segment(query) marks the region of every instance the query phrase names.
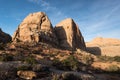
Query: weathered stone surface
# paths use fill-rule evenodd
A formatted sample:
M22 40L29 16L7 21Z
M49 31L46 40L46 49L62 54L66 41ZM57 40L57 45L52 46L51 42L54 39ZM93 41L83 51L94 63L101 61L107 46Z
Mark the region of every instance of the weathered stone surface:
M18 28L14 34L13 37L13 41L17 41L30 42L41 42L39 41L51 42L57 44L57 39L53 31L53 28L51 23L46 14L42 12L36 12L38 13L33 13L28 15L18 27Z
M0 43L6 43L11 41L12 39L10 35L6 33L4 33L0 28Z
M18 70L17 75L21 78L29 80L33 80L32 79L37 77L37 74L33 71L19 71Z
M53 28L50 21L46 15L45 13L41 12L36 12L38 13L29 14L23 21L19 26L15 33L14 33L13 37L13 41L31 42L42 42L49 43L47 42L54 44L52 43L57 44L62 48L72 50L81 49L85 50L86 48L83 37L78 27L73 20L69 18L65 20L64 20L58 24L56 26L53 30Z
M84 39L78 27L74 21L72 20L74 19L69 18L67 19L66 19L57 24L54 29L58 38L59 44L62 48L67 49L74 50L78 48L78 49L82 49L85 50L86 48L84 41Z

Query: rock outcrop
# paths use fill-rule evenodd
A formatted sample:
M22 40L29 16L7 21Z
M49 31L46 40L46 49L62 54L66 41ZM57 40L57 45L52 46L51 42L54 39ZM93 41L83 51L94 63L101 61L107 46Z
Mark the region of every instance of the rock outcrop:
M55 28L53 28L51 23L47 16L44 12L36 12L38 13L29 14L18 27L18 28L14 34L13 37L13 42L17 41L28 42L43 42L48 43L48 42L52 44L54 43L55 44L60 45L58 46L64 49L73 50L80 49L85 50L86 48L84 41L84 39L78 27L75 22L71 19L69 18L65 20L64 20L58 24L57 24Z
M36 12L38 13L33 13L28 15L22 22L18 27L18 28L14 34L13 37L13 42L17 41L28 42L43 42L41 41L53 43L57 44L57 39L53 31L53 28L51 23L49 19L45 13L43 12Z
M57 35L60 47L63 47L61 48L72 50L81 49L85 50L86 48L84 41L84 39L78 27L74 21L72 20L74 19L69 18L67 19L66 19L57 24L54 29L56 34Z
M12 39L10 35L4 32L0 29L0 43L7 43L11 41Z
M32 80L32 79L37 77L37 74L33 71L18 71L17 74L19 77L27 80Z

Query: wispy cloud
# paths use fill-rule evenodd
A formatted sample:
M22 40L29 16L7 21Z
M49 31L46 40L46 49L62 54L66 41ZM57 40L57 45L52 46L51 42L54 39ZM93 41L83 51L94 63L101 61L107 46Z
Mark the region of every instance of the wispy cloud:
M119 31L118 30L118 26L120 30L120 28L119 24L120 26L119 20L120 16L116 13L119 13L120 11L120 7L119 3L115 2L113 3L109 4L111 3L108 4L110 5L106 4L103 6L105 7L101 6L100 7L101 3L94 3L90 9L93 10L91 14L89 15L87 19L83 20L84 23L82 23L83 28L84 26L85 32L84 30L84 35L86 39L86 41L92 40L90 39L97 36L108 37L115 37L113 38L117 37L116 38L120 37L120 36L118 36ZM102 9L100 8L102 7ZM117 22L118 20L118 24Z
M28 0L28 1L36 4L41 7L43 11L48 12L49 18L51 18L51 20L54 26L61 20L67 17L64 13L55 6L52 6L51 3L45 0ZM50 14L49 15L49 13L50 13Z
M26 0L28 1L36 4L43 8L43 9L47 11L48 10L52 8L53 9L55 8L51 6L50 3L44 0Z
M69 16L74 18L77 20L75 20L78 24L79 25L84 37L85 37L85 40L88 41L92 39L94 37L99 36L103 36L103 37L108 35L110 34L112 36L118 36L117 34L119 31L115 28L114 31L108 29L113 29L113 27L116 27L119 25L120 25L118 18L119 17L120 19L120 16L117 14L120 13L120 7L119 2L111 0L104 0L106 1L100 0L96 0L91 2L87 2L91 4L84 3L84 2L80 4L80 2L76 2L75 4L69 4L72 6L68 7L68 5L67 8L65 7L66 5L62 6L61 6L60 10L58 6L53 6L52 4L54 3L50 3L50 0L27 0L30 2L34 3L42 8L43 11L47 12L49 13L47 13L49 17L54 25L61 21L63 19ZM74 10L74 12L72 11L71 13L71 10ZM118 23L115 22L118 21ZM64 11L61 11L62 10ZM116 31L118 32L115 32Z

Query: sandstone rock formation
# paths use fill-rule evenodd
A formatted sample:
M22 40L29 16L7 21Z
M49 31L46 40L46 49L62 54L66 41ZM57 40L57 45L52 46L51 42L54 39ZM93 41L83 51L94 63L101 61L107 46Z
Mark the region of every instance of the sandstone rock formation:
M6 43L11 41L12 39L10 35L6 33L4 33L0 28L0 43Z
M78 48L78 49L82 49L85 50L86 48L84 41L84 39L78 27L74 21L72 20L74 19L69 18L67 19L66 19L57 24L54 29L58 38L59 44L62 48L66 49L75 50Z
M53 31L53 28L51 23L49 19L45 13L43 12L36 12L38 13L33 13L28 15L22 22L18 27L18 28L14 34L13 37L13 42L16 41L31 42L38 42L43 41L48 42L52 43L50 42L57 44L57 39Z
M38 13L29 14L18 27L18 28L14 34L13 37L13 42L17 41L28 42L42 42L49 43L47 42L54 44L52 43L57 44L62 48L72 50L81 49L85 50L86 48L83 37L78 27L73 20L69 18L69 19L64 20L58 24L57 24L55 28L53 29L52 25L50 21L46 15L45 13L41 12L36 12Z
M118 39L106 38L98 37L94 39L90 42L86 43L87 49L89 51L92 53L100 55L113 56L120 56L120 40Z

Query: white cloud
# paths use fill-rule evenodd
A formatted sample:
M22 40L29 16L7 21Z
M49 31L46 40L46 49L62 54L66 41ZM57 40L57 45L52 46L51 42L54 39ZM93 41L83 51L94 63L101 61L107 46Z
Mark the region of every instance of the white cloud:
M67 17L64 13L54 6L51 5L50 2L49 2L46 0L27 0L30 2L35 3L42 8L43 11L48 12L48 15L50 19L51 17L51 22L52 22L54 26L61 20Z
M26 0L28 1L36 4L43 8L45 11L49 10L50 8L54 8L52 7L51 7L50 3L46 2L48 1L42 0Z
M93 38L98 36L105 37L116 38L120 38L119 31L120 33L120 28L119 24L120 26L119 20L120 16L118 14L120 11L120 7L119 3L112 3L108 5L108 3L106 6L106 4L102 6L99 6L102 4L98 3L94 3L90 9L91 11L87 17L88 18L84 20L81 22L78 23L82 26L81 27L85 28L83 30L83 34L85 38L86 41L89 41ZM86 16L84 17L86 18Z
M22 19L20 18L18 18L15 20L20 22Z

